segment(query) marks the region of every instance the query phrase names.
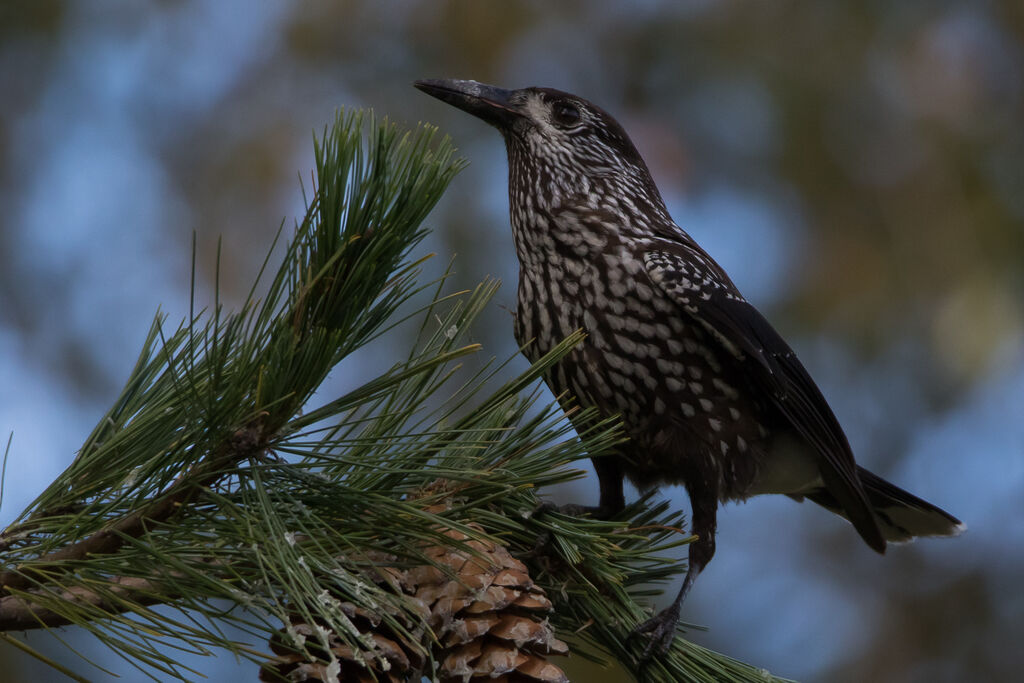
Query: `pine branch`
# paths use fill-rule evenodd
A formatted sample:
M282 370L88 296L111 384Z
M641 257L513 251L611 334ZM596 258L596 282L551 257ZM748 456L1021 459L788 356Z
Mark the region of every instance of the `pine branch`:
M0 572L0 585L10 592L29 587L33 582L33 568L42 572L69 571L75 566L72 562L94 556L116 552L130 538L142 536L154 523L166 522L177 512L193 502L203 489L223 477L225 472L242 463L258 459L267 446L260 415L251 424L237 431L207 460L197 463L162 495L145 506L113 522L83 540L74 542L35 558L30 568ZM124 585L132 584L132 580L124 578Z
M610 453L621 437L615 424L596 421L576 438L558 405L534 406L538 379L582 337L573 335L522 375L501 383L493 366L467 376L458 362L479 347L462 341L498 286L488 281L472 291L444 295L444 279L424 286L412 251L424 235L421 223L461 165L449 144L426 128L402 135L393 125L344 114L315 142L316 182L281 264L260 299L253 292L239 312L228 315L217 302L170 332L158 317L123 391L70 465L0 536L4 569L0 574L0 631L77 625L145 670L189 679L169 647L207 654L222 649L260 663L272 655L224 635L224 626L240 628L276 651L265 677L295 671L349 680L467 680L508 668L510 680L560 680L560 669L545 658L561 650L547 620L576 654L635 663L643 644L629 638L630 629L647 615L638 601L678 569L663 553L688 541L678 514L644 499L610 522L537 511L537 489L578 477L575 460ZM420 321L418 340L407 356L368 382L318 406L311 402L326 376L350 355L409 319ZM762 672L678 639L671 653L635 670L640 680L767 680ZM422 292L430 301L419 309L411 302ZM540 537L552 539L542 553L534 552Z
M54 596L59 602L71 604L77 607L88 607L103 615L122 611L126 602L142 605L153 605L168 602L168 595L149 579L137 577L110 577L104 591L96 589L90 590L80 586L72 587ZM0 599L0 632L23 631L38 628L53 628L73 623L66 612L52 610L33 602L31 594L18 592L7 586L14 594ZM104 595L108 591L112 593L113 599Z

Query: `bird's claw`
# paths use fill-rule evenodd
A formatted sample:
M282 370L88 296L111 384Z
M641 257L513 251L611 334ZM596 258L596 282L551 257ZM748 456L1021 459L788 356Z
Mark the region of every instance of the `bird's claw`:
M599 514L601 508L572 504L558 505L548 501L542 501L525 515L525 519L532 519L541 513L552 512L574 517L580 517L588 514L595 516ZM543 530L537 537L531 550L521 557L526 558L544 556L544 548L548 547L553 542L553 533L549 530Z
M541 501L534 509L527 513L526 518L530 519L536 516L540 513L550 512L554 512L568 516L577 517L583 516L589 514L593 515L597 514L600 508L575 504L558 505L549 501Z
M641 659L646 660L657 654L664 654L668 652L674 639L679 618L679 611L676 606L672 605L641 624L634 629L633 634L645 636L648 640L647 644L641 654Z

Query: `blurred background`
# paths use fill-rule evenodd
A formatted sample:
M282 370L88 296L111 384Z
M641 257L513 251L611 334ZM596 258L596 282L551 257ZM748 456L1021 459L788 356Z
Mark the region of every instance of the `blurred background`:
M514 306L517 268L508 223L504 148L496 131L410 87L420 77L472 78L510 87L550 85L590 98L619 118L646 158L676 220L708 250L794 346L839 415L861 463L965 520L970 531L957 540L926 540L877 556L838 518L778 496L726 507L720 512L718 554L685 606L684 620L709 627L687 637L780 675L815 681L1017 681L1024 657L1024 240L1024 5L1017 0L954 2L647 0L643 2L214 2L86 3L41 0L0 3L0 437L13 432L0 523L9 522L67 463L119 391L158 307L175 323L187 314L192 235L198 239L199 300L211 300L216 246L221 240L222 300L243 299L281 221L302 214L300 175L309 184L312 132L322 130L339 106L368 107L405 125L429 120L448 132L471 163L428 220L438 269L455 254L458 286L496 275L506 283L475 336L491 356L515 354L508 308ZM91 679L114 679L69 653L71 646L127 681L140 677L127 663L68 629L63 644L47 634L31 634L28 641ZM4 681L53 680L56 675L0 644ZM214 678L254 680L255 666L223 658L188 662ZM341 388L386 365L408 340L398 334L369 370L341 368L333 380ZM558 494L579 503L597 499L590 479ZM575 680L623 680L623 672L590 673ZM681 489L662 492L686 508Z

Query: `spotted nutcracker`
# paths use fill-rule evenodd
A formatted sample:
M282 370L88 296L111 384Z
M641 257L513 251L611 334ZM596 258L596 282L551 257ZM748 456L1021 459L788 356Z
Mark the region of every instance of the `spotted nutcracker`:
M546 87L508 90L465 80L420 80L415 87L494 126L503 134L508 152L511 223L520 269L515 335L532 362L578 328L587 338L555 367L546 379L552 391L606 416L620 415L628 440L614 456L593 459L600 483L599 516L613 515L624 507L623 477L645 490L660 484L682 484L690 495L694 541L689 545L688 572L674 604L637 628L651 638L646 654L669 646L684 598L714 553L718 502L772 493L810 500L849 520L870 548L883 553L888 542L903 542L918 536L953 536L965 528L956 518L858 466L843 431L824 397L788 344L742 295L721 267L672 220L645 163L620 124L602 109L579 97Z

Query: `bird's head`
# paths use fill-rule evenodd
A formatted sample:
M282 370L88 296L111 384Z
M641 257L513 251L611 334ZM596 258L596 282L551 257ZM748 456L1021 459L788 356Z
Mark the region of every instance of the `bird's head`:
M551 88L532 87L510 90L466 80L416 80L415 87L477 117L501 130L507 144L513 181L521 173L523 183L544 185L539 190L563 196L611 193L619 197L624 190L658 205L663 204L645 163L620 124L608 113L583 98Z

